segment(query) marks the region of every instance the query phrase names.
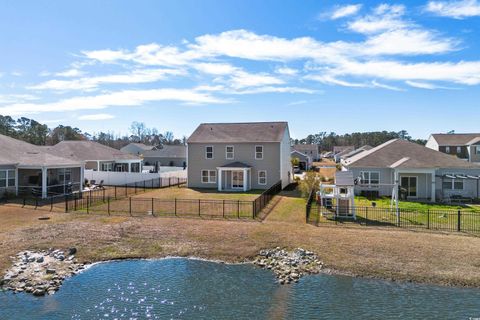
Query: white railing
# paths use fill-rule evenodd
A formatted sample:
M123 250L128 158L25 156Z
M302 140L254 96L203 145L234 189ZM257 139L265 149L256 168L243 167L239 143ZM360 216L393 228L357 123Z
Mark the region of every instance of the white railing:
M113 186L119 186L131 183L140 182L161 178L175 177L178 178L187 178L187 171L182 169L173 171L156 173L138 173L124 172L102 171L85 170L84 175L85 179L91 180L95 180L95 184L99 184L103 179L103 184Z

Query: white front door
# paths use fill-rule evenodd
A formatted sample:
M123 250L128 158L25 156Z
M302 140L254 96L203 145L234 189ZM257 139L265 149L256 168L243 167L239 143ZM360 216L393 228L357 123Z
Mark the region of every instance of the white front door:
M242 171L231 171L232 177L232 189L243 189L244 184L243 173Z

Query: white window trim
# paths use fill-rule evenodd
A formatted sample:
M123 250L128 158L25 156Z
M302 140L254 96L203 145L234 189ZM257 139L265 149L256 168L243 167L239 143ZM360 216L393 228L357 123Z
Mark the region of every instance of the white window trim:
M217 174L216 170L201 169L201 183L206 184L215 184L217 181ZM207 173L207 180L209 181L205 182L203 180L203 172L206 171ZM213 179L212 180L212 175L215 178ZM214 175L211 174L213 171Z
M480 145L476 145L475 148L476 149L475 152L478 156L480 153Z
M450 147L448 146L445 147L445 152L448 153L450 153Z
M214 146L212 145L209 145L205 146L205 158L206 160L210 160L214 159ZM208 148L211 147L212 149L212 157L210 158L207 157L207 148Z
M235 149L233 145L227 145L225 148L225 156L226 160L233 160L235 157ZM232 157L228 157L228 153L230 153L226 150L231 147L232 149Z
M451 185L450 188L444 190L453 191L453 192L458 191L464 191L465 189L465 183L464 179L454 179L446 178L450 180L451 181L445 181L445 179L442 183L442 189L443 187L443 183L448 182L450 182ZM456 180L461 181L462 181L462 188L460 189L455 189L454 186ZM447 173L447 175L457 176L456 175L458 174L452 173Z
M457 154L461 154L462 151L461 148L462 150L461 146L457 146L456 148L456 152Z
M360 174L362 178L362 180L361 184L377 186L379 183L380 185L380 172L378 171L361 171ZM371 173L377 173L378 175L378 184L372 184L371 181ZM366 183L363 179L364 173L368 173L368 183Z
M262 145L255 145L254 153L255 159L256 160L263 160L264 156L264 146ZM258 158L257 155L257 147L261 147L262 149L261 154L262 154L261 158Z
M5 179L1 179L4 180L5 180L5 187L0 187L2 188L6 188L15 187L16 185L16 176L15 169L1 169L0 171L6 172L5 173ZM14 184L12 185L9 184L9 180L12 179L14 180ZM9 172L12 173L13 173L13 179L10 175Z
M259 170L257 174L258 182L259 185L267 185L267 171L265 170ZM261 176L260 178L260 173L261 173L264 172L265 174L265 178L264 176L265 182L263 183L260 182Z

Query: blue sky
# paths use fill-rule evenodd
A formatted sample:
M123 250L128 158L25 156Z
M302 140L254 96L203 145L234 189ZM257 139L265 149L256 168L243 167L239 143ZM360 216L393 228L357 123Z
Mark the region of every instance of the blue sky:
M479 54L480 0L445 1L361 2L303 1L4 1L0 5L0 114L32 117L53 127L60 123L79 127L87 132L112 131L126 134L131 121L140 121L161 131L172 130L177 137L190 134L200 122L228 122L288 120L293 137L302 138L308 134L323 131L344 132L407 129L414 137L427 138L429 133L450 131L465 132L478 131L480 91L480 59Z

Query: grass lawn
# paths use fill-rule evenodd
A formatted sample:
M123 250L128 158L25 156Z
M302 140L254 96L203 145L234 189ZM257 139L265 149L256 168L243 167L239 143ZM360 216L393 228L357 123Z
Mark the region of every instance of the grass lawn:
M422 203L410 201L399 201L399 209L422 211L432 210L433 211L455 211L459 210L459 209L463 211L480 212L480 207L473 205L458 205L438 204ZM386 208L390 208L391 202L391 198L385 197L379 198L375 200L370 200L365 197L355 197L355 206L360 207L371 207L373 202L377 203L377 207Z
M245 192L223 192L225 191L220 192L215 189L196 189L184 187L172 187L168 188L158 189L150 191L133 196L135 198L147 198L170 199L208 199L231 200L238 200L251 201L257 198L264 190L252 190Z

